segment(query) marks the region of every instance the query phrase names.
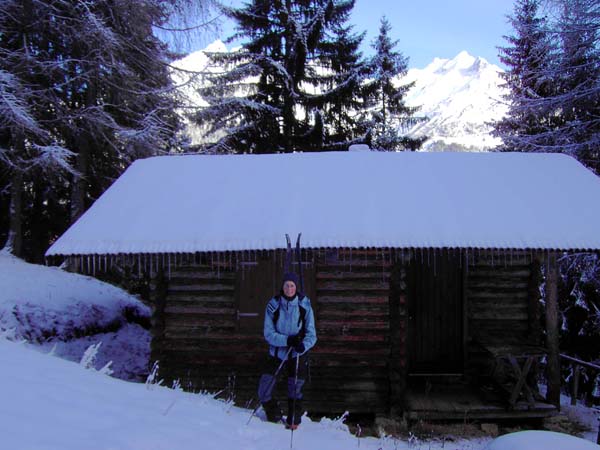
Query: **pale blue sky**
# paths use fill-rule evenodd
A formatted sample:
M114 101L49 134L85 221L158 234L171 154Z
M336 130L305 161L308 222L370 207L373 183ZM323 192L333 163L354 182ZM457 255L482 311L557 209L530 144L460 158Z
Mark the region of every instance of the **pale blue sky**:
M512 13L513 1L509 0L356 0L350 22L355 25L355 31L367 31L363 47L363 52L371 52L370 45L378 32L381 16L386 15L392 26L391 37L399 41L397 49L409 58L409 67L423 68L435 57L452 58L464 49L474 56L480 56L495 64L499 65L497 46L504 46L507 42L501 37L512 32L505 15ZM223 39L231 34L233 24L225 23L223 27ZM235 6L241 5L243 0L223 0L226 4L231 3Z

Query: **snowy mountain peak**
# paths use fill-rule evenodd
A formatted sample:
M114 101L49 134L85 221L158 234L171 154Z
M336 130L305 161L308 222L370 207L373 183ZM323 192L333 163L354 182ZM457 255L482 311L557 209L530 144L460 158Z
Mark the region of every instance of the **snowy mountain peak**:
M204 52L227 52L228 50L226 46L220 39L216 40L212 43L207 46L203 51Z
M452 59L435 58L424 70L428 72L446 73L452 71L470 71L475 73L492 64L483 58L470 55L467 51L462 51Z
M468 68L472 66L476 61L478 59L471 55L466 51L462 50L456 57L451 60L451 63L457 68Z
M501 69L480 57L475 57L463 50L453 59L436 58L424 69L410 69L405 79L398 83L415 81L415 85L407 94L407 103L412 106L420 106L419 116L427 118L412 128L408 133L414 137L426 135L430 137L425 146L425 150L467 150L480 151L492 148L500 144L499 140L491 136L491 127L489 123L497 120L506 114L506 106L502 100L503 91L501 73Z

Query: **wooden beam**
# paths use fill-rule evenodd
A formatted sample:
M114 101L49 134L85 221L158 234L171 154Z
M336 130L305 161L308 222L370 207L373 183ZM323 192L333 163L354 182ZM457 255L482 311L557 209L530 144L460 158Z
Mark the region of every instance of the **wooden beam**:
M555 252L549 252L546 257L545 311L546 325L546 341L548 353L547 364L547 401L560 409L560 386L561 382L560 371L559 335L558 306L558 269L557 256Z

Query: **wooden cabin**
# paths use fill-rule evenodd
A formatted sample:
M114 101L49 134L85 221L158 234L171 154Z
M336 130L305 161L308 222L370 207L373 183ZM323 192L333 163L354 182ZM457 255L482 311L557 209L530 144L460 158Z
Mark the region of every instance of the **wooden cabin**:
M552 396L558 381L558 343L556 311L556 255L571 251L596 251L600 246L600 211L588 208L600 192L600 180L576 161L561 155L519 154L428 154L363 152L341 152L320 154L156 157L136 162L48 251L48 257L67 257L82 271L105 270L108 266L127 264L152 276L154 316L151 360L159 361L161 378L179 381L185 389L215 392L244 406L253 400L267 347L261 332L267 300L279 291L286 258L285 234L302 233L301 263L294 259L293 268L303 273L304 289L315 309L318 343L310 353L310 377L305 389L305 408L313 415L338 415L346 411L358 414L405 416L410 419L486 419L547 416L555 412L554 399L544 400L535 390L536 367L544 357L548 363ZM546 311L541 310L539 289L543 266L546 274ZM548 327L544 340L541 328L543 314Z

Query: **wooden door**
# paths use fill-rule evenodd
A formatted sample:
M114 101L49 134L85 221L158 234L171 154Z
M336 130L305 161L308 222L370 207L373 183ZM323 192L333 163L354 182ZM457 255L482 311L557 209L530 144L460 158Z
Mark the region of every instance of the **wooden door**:
M418 250L408 270L408 290L409 334L408 338L409 360L409 372L414 374L423 373L462 373L464 356L463 272L459 257L446 251L426 252L422 255Z
M271 252L265 252L257 255L256 261L242 263L237 275L236 290L238 306L237 314L238 318L238 329L240 333L256 335L262 335L265 309L268 302L272 297L280 292L282 283L284 256ZM313 262L303 261L303 276L305 292L314 303L315 281L314 283L315 271ZM298 266L293 255L292 269L298 274Z

